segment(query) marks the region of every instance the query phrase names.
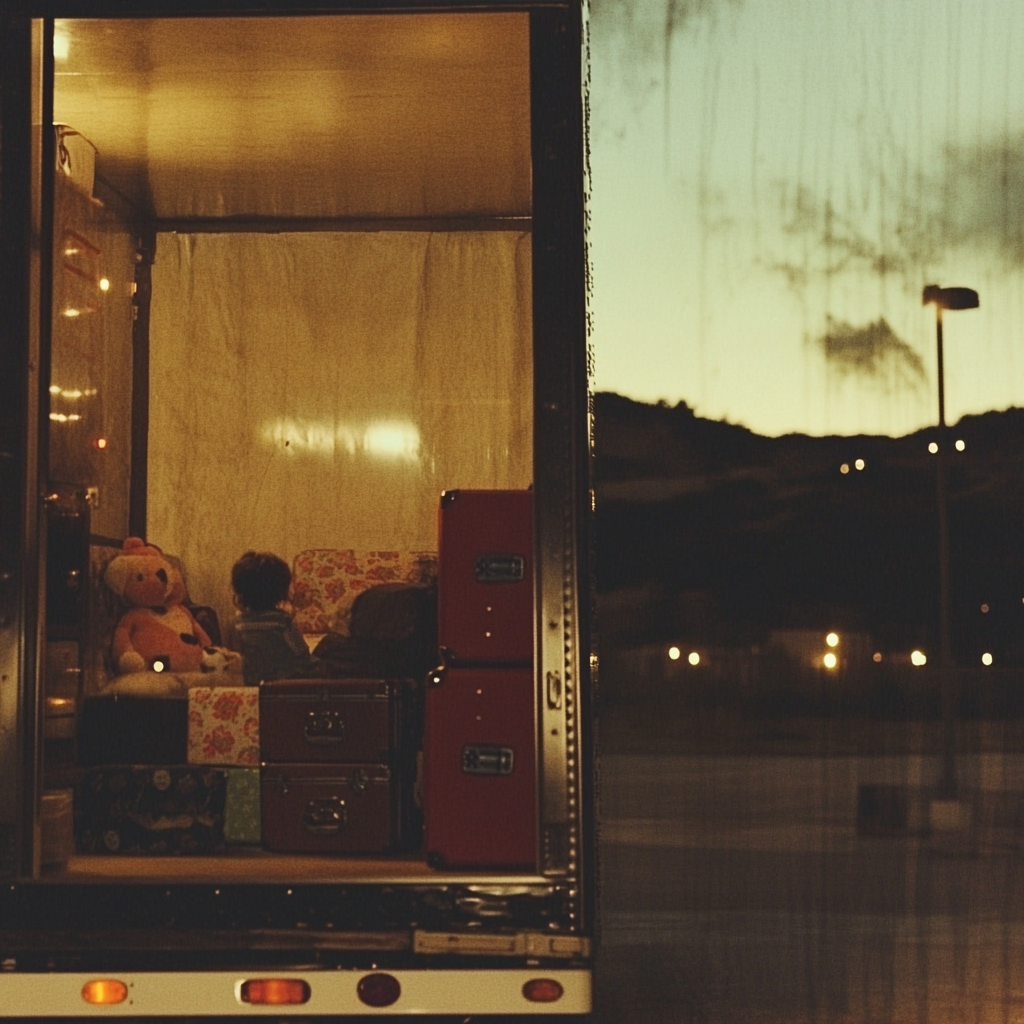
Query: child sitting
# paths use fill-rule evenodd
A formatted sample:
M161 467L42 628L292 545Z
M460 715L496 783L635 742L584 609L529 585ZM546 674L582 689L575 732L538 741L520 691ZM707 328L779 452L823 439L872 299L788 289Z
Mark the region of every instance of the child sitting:
M257 685L264 680L314 676L323 671L323 663L312 655L289 613L281 607L287 601L291 580L291 573L286 563L275 554L247 551L232 567L231 581L240 613L236 621L238 641L243 657L243 674L246 685Z

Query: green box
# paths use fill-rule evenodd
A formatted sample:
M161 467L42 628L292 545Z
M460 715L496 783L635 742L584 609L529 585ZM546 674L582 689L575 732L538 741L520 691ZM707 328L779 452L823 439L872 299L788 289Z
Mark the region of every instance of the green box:
M227 777L227 791L224 818L224 839L227 844L238 845L261 845L261 807L260 770L256 768L226 768L225 772Z

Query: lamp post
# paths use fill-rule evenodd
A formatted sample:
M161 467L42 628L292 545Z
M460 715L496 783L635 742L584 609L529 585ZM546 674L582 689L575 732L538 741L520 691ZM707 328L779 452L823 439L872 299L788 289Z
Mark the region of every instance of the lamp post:
M956 696L954 679L951 632L948 511L947 477L948 441L945 409L943 334L942 311L979 308L979 294L972 289L961 287L942 288L937 285L928 285L923 290L922 300L924 305L935 304L936 324L939 435L938 443L937 497L939 532L940 637L939 664L943 729L943 756L939 795L943 800L956 800L958 791L955 762L955 712Z

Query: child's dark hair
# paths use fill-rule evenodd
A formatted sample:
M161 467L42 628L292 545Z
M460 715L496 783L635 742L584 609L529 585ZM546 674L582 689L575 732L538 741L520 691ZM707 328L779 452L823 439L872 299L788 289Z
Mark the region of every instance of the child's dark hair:
M250 551L245 552L233 566L231 574L231 583L242 607L251 611L269 611L287 599L291 580L291 572L284 560L271 553Z

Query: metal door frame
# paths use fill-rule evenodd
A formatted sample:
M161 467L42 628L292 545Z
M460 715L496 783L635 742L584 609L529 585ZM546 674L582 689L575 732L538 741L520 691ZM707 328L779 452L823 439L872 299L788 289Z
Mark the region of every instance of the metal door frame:
M33 304L27 273L32 240L24 199L36 187L46 211L45 176L32 185L28 89L31 65L27 57L32 18L42 19L50 45L43 45L43 124L52 122L54 18L294 16L335 13L528 12L530 16L531 136L533 187L534 472L537 582L537 659L540 790L540 870L570 887L576 909L574 929L589 928L593 865L592 778L594 768L590 722L591 515L584 174L585 130L582 88L584 12L581 0L490 0L481 4L470 0L206 0L22 0L4 30L3 99L2 279L7 282L0 299L0 398L4 399L2 472L18 484L21 507L0 509L0 584L13 596L14 618L0 620L0 635L17 640L19 776L33 780L18 795L21 822L17 874L38 878L38 830L40 628L40 569L45 559L37 540L45 438L26 435L24 423L46 424L45 358L31 358L31 321L48 326L48 286L52 265L41 245L38 302ZM42 131L42 167L53 167L53 135ZM12 764L8 742L0 731L0 768ZM12 806L0 802L0 822L11 821ZM11 702L0 689L0 716ZM15 670L5 661L0 675Z

